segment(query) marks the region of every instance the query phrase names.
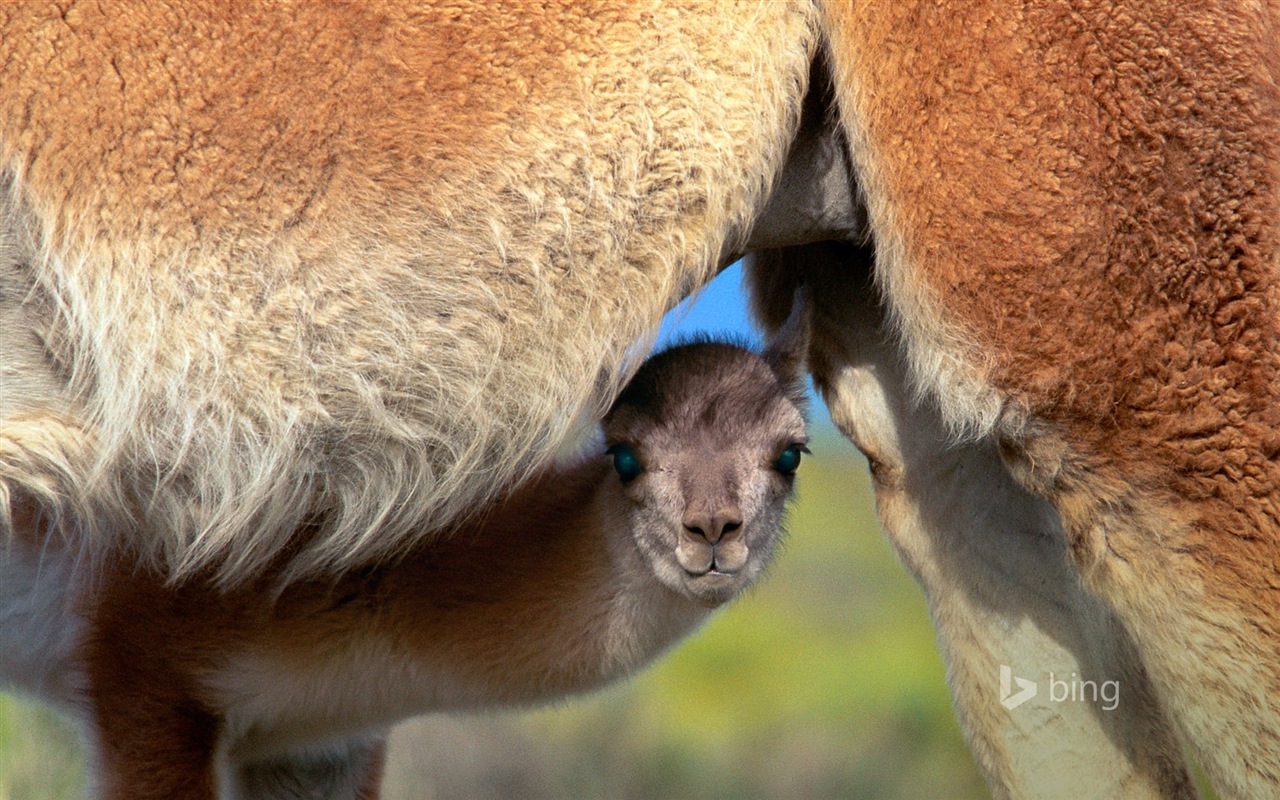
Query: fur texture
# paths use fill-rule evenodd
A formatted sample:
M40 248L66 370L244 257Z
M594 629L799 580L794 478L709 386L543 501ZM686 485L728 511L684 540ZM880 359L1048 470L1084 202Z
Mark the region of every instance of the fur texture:
M393 723L423 711L533 704L586 691L635 672L697 626L761 575L775 547L806 435L796 374L782 376L760 356L731 344L703 342L670 349L646 363L605 419L602 436L614 453L612 466L602 444L580 461L556 466L445 540L419 545L395 563L280 587L269 577L225 591L199 577L173 587L159 570L138 569L130 558L116 559L97 580L75 574L68 552L15 541L1 551L0 678L56 702L82 721L97 753L97 793L107 800L209 800L213 798L376 798L385 730ZM637 472L618 461L623 446L637 454ZM724 524L714 529L705 521L716 514Z
M24 419L0 418L0 486L53 501L93 529L98 551L124 546L182 576L215 563L226 580L258 574L304 526L316 533L288 565L298 576L391 554L482 504L541 465L585 419L596 419L629 371L627 353L667 308L709 277L757 213L795 132L814 45L812 13L805 3L502 3L145 3L19 3L0 8L0 170L7 193L3 236L15 246L27 292L49 310L37 327L72 402L70 418L41 415L45 439L35 443Z
M1159 700L1131 635L1108 604L1082 586L1069 555L1060 520L1053 507L1015 482L992 439L957 444L934 403L917 401L910 387L901 341L886 316L885 302L872 281L870 248L827 244L758 254L748 270L759 317L772 328L789 313L787 298L801 280L807 287L812 344L806 360L836 424L869 458L880 520L899 557L924 590L946 666L957 715L993 795L998 798L1117 798L1196 798L1174 726ZM1048 680L1115 681L1115 703L1055 701ZM1005 707L997 690L1002 666L1038 685L1039 694L1013 709Z
M792 235L853 235L860 227L835 175L850 160L876 251L876 278L912 396L1004 493L1015 480L1042 527L1038 497L1055 511L1072 570L1091 594L1076 596L1091 640L1116 621L1114 657L1154 696L1134 731L1157 731L1154 752L1165 753L1165 712L1225 797L1274 797L1280 784L1280 508L1280 322L1277 280L1277 5L1275 0L970 2L648 2L391 4L248 3L11 3L0 8L0 323L0 411L0 518L22 538L14 519L51 523L96 554L143 558L179 578L213 569L224 582L247 581L287 555L292 579L403 551L513 486L605 406L629 370L629 349L675 299L700 285L721 258L745 246L753 215L766 209L757 243L785 246ZM821 184L796 203L794 179L770 208L764 200L796 132L810 61L821 39L847 154L820 138L807 162ZM902 409L881 413L836 358L820 378L848 413L844 428L872 453ZM956 667L956 698L988 774L1015 787L1023 761L1003 758L966 698L966 667ZM886 522L903 548L912 535L945 538L946 525L921 519L920 489L885 500ZM915 568L934 604L965 595L923 561ZM903 469L930 478L950 455L935 441ZM963 601L965 624L938 624L947 649L984 611ZM1176 786L1179 772L1136 766L1140 786ZM814 223L826 208L845 209L837 224ZM820 351L842 353L839 327Z
M1160 700L1224 797L1274 797L1280 784L1280 588L1280 290L1277 286L1277 53L1275 3L1218 2L1193 6L1131 0L1097 2L825 4L837 99L875 240L878 278L920 396L936 404L950 428L968 440L995 442L1018 482L1056 507L1074 563L1087 585L1111 607L1133 638Z

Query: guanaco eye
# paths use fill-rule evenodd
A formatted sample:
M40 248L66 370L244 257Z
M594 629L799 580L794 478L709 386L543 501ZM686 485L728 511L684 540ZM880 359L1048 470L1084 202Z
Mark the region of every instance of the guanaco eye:
M790 446L781 453L773 464L773 469L784 475L793 475L797 469L801 462L802 454L807 449L802 445L796 444Z
M627 483L633 480L643 472L643 467L635 450L630 446L623 444L615 444L606 451L613 457L613 465L623 483Z

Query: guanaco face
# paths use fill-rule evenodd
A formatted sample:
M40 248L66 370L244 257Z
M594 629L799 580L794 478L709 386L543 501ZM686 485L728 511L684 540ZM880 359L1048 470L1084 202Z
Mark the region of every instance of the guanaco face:
M619 482L620 501L627 507L633 537L643 556L661 584L704 605L716 606L733 596L758 575L768 561L780 531L783 506L808 439L795 388L763 359L731 345L706 342L668 350L647 362L618 399L604 421L605 438Z

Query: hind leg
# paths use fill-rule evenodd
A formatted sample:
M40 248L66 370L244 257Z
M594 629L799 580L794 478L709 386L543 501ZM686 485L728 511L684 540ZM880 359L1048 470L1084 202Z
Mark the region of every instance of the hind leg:
M1081 586L1057 514L1049 504L1018 486L991 441L954 445L934 408L913 402L896 342L887 329L868 276L867 253L850 248L818 245L770 255L756 264L757 288L770 297L790 297L790 291L762 284L803 275L812 306L810 368L838 426L870 459L880 520L899 555L924 589L944 659L957 715L987 781L996 797L1074 798L1079 797L1154 798L1195 796L1174 731L1163 711L1132 639L1112 610ZM1092 681L1104 692L1092 702L1056 701L1048 679ZM1035 683L1036 695L1022 700L1015 676ZM1002 693L1002 673L1007 669L1011 692Z
M928 3L824 4L837 98L877 245L876 271L920 388L941 406L952 429L1000 438L1000 453L1018 482L1057 510L1076 573L1132 635L1157 697L1222 796L1280 797L1280 449L1280 192L1276 36L1280 7L1273 3L1224 2L1211 14L1170 14L1166 4L1143 2L1007 4L994 1L967 3L965 17L933 13Z

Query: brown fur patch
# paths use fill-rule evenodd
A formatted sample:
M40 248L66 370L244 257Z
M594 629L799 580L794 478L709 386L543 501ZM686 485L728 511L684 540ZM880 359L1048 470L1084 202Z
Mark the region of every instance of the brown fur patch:
M857 80L877 89L855 110L871 136L867 192L885 193L894 215L882 224L904 230L911 256L899 266L928 288L945 316L959 323L993 359L992 379L1015 403L1061 426L1082 456L1173 479L1178 495L1193 501L1216 496L1245 514L1251 505L1264 519L1277 519L1268 497L1280 487L1280 422L1276 272L1275 102L1264 19L1227 5L1190 14L1159 13L1163 4L1107 3L1086 8L1054 3L1016 11L1000 4L978 5L960 17L908 3L843 20L865 54ZM929 46L895 45L892 30ZM1256 526L1241 519L1225 529L1241 533ZM958 49L982 51L981 60L961 58Z
M943 402L961 384L928 367L939 350L997 389L1006 417L1025 421L1005 431L1017 475L1057 505L1085 576L1129 624L1166 699L1216 781L1225 787L1277 785L1280 765L1270 758L1280 733L1250 696L1280 701L1280 507L1280 289L1277 285L1277 130L1275 7L1229 1L1175 8L1165 2L968 3L963 13L932 3L830 5L827 12L839 98L880 253L877 268L923 387ZM1211 670L1233 666L1206 649L1223 617L1245 621L1220 633L1220 645L1252 666L1253 678L1226 679L1210 701L1187 688L1215 680ZM1249 715L1242 738L1226 736L1220 714ZM1212 666L1179 675L1189 651Z

